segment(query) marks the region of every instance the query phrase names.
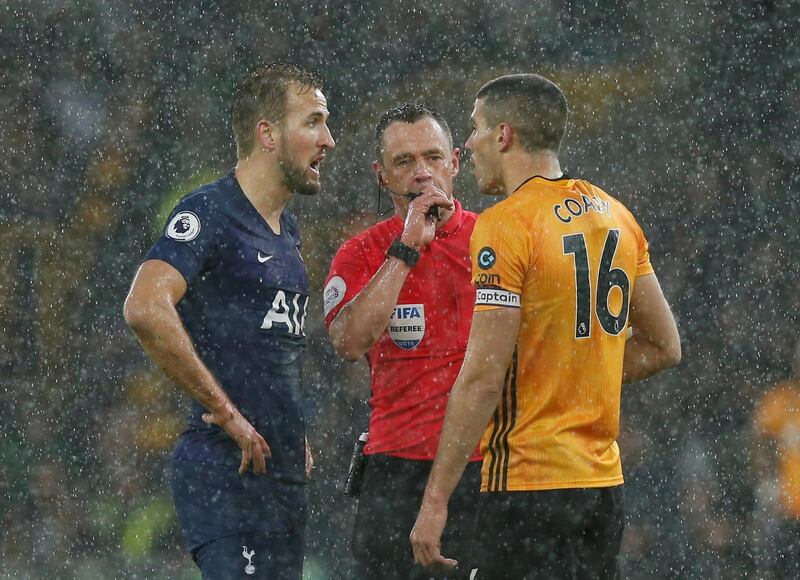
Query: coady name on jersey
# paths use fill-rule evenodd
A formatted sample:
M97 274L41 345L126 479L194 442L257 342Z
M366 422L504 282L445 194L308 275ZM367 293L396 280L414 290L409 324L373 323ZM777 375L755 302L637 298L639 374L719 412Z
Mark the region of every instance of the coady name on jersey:
M582 204L577 200L572 198L566 198L559 204L553 205L553 210L556 217L561 221L565 223L571 222L573 218L581 217L582 215L591 211L595 211L601 213L610 213L610 205L608 201L602 200L596 196L591 197L581 194Z

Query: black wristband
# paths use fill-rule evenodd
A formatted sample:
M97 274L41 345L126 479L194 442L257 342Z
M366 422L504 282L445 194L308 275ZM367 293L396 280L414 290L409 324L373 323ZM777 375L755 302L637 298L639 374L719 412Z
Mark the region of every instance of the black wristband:
M410 267L414 267L420 258L420 252L402 243L399 237L395 239L387 250L386 257L395 257L403 261Z

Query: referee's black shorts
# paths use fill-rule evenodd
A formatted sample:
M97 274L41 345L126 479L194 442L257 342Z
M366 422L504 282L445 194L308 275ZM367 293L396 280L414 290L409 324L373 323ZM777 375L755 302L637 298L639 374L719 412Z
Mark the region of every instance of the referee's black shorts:
M432 574L415 564L409 536L419 510L422 498L433 461L408 460L384 455L371 455L367 464L355 520L352 545L354 566L350 579L367 580L438 580L446 576ZM459 560L459 569L446 577L451 578L469 578L469 549L480 495L481 461L468 463L463 476L450 500L448 508L448 521L442 539L442 555Z
M596 488L481 493L473 547L475 574L473 578L483 580L600 580L621 578L620 551L625 519L623 486Z

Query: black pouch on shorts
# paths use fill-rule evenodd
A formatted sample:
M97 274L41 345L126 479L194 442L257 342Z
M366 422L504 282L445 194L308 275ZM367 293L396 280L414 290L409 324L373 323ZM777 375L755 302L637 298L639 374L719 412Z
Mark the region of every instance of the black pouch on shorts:
M359 437L355 443L347 477L344 486L344 492L346 496L353 497L357 497L360 493L362 487L365 468L369 457L365 455L363 451L368 438L368 432L364 432Z

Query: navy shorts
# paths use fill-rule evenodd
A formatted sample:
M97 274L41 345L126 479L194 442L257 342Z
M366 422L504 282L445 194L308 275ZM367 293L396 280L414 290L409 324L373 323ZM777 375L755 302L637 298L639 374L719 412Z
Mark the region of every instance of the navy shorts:
M252 533L229 536L211 541L197 549L192 555L195 562L199 568L204 580L225 580L242 579L265 580L300 580L302 576L303 555L302 546L302 539L291 535L273 535L265 533Z
M241 476L235 466L215 465L183 460L172 460L172 489L178 519L186 539L188 551L206 579L221 580L229 578L259 578L300 579L302 574L306 510L305 484L278 481L266 476L255 476L251 472Z

